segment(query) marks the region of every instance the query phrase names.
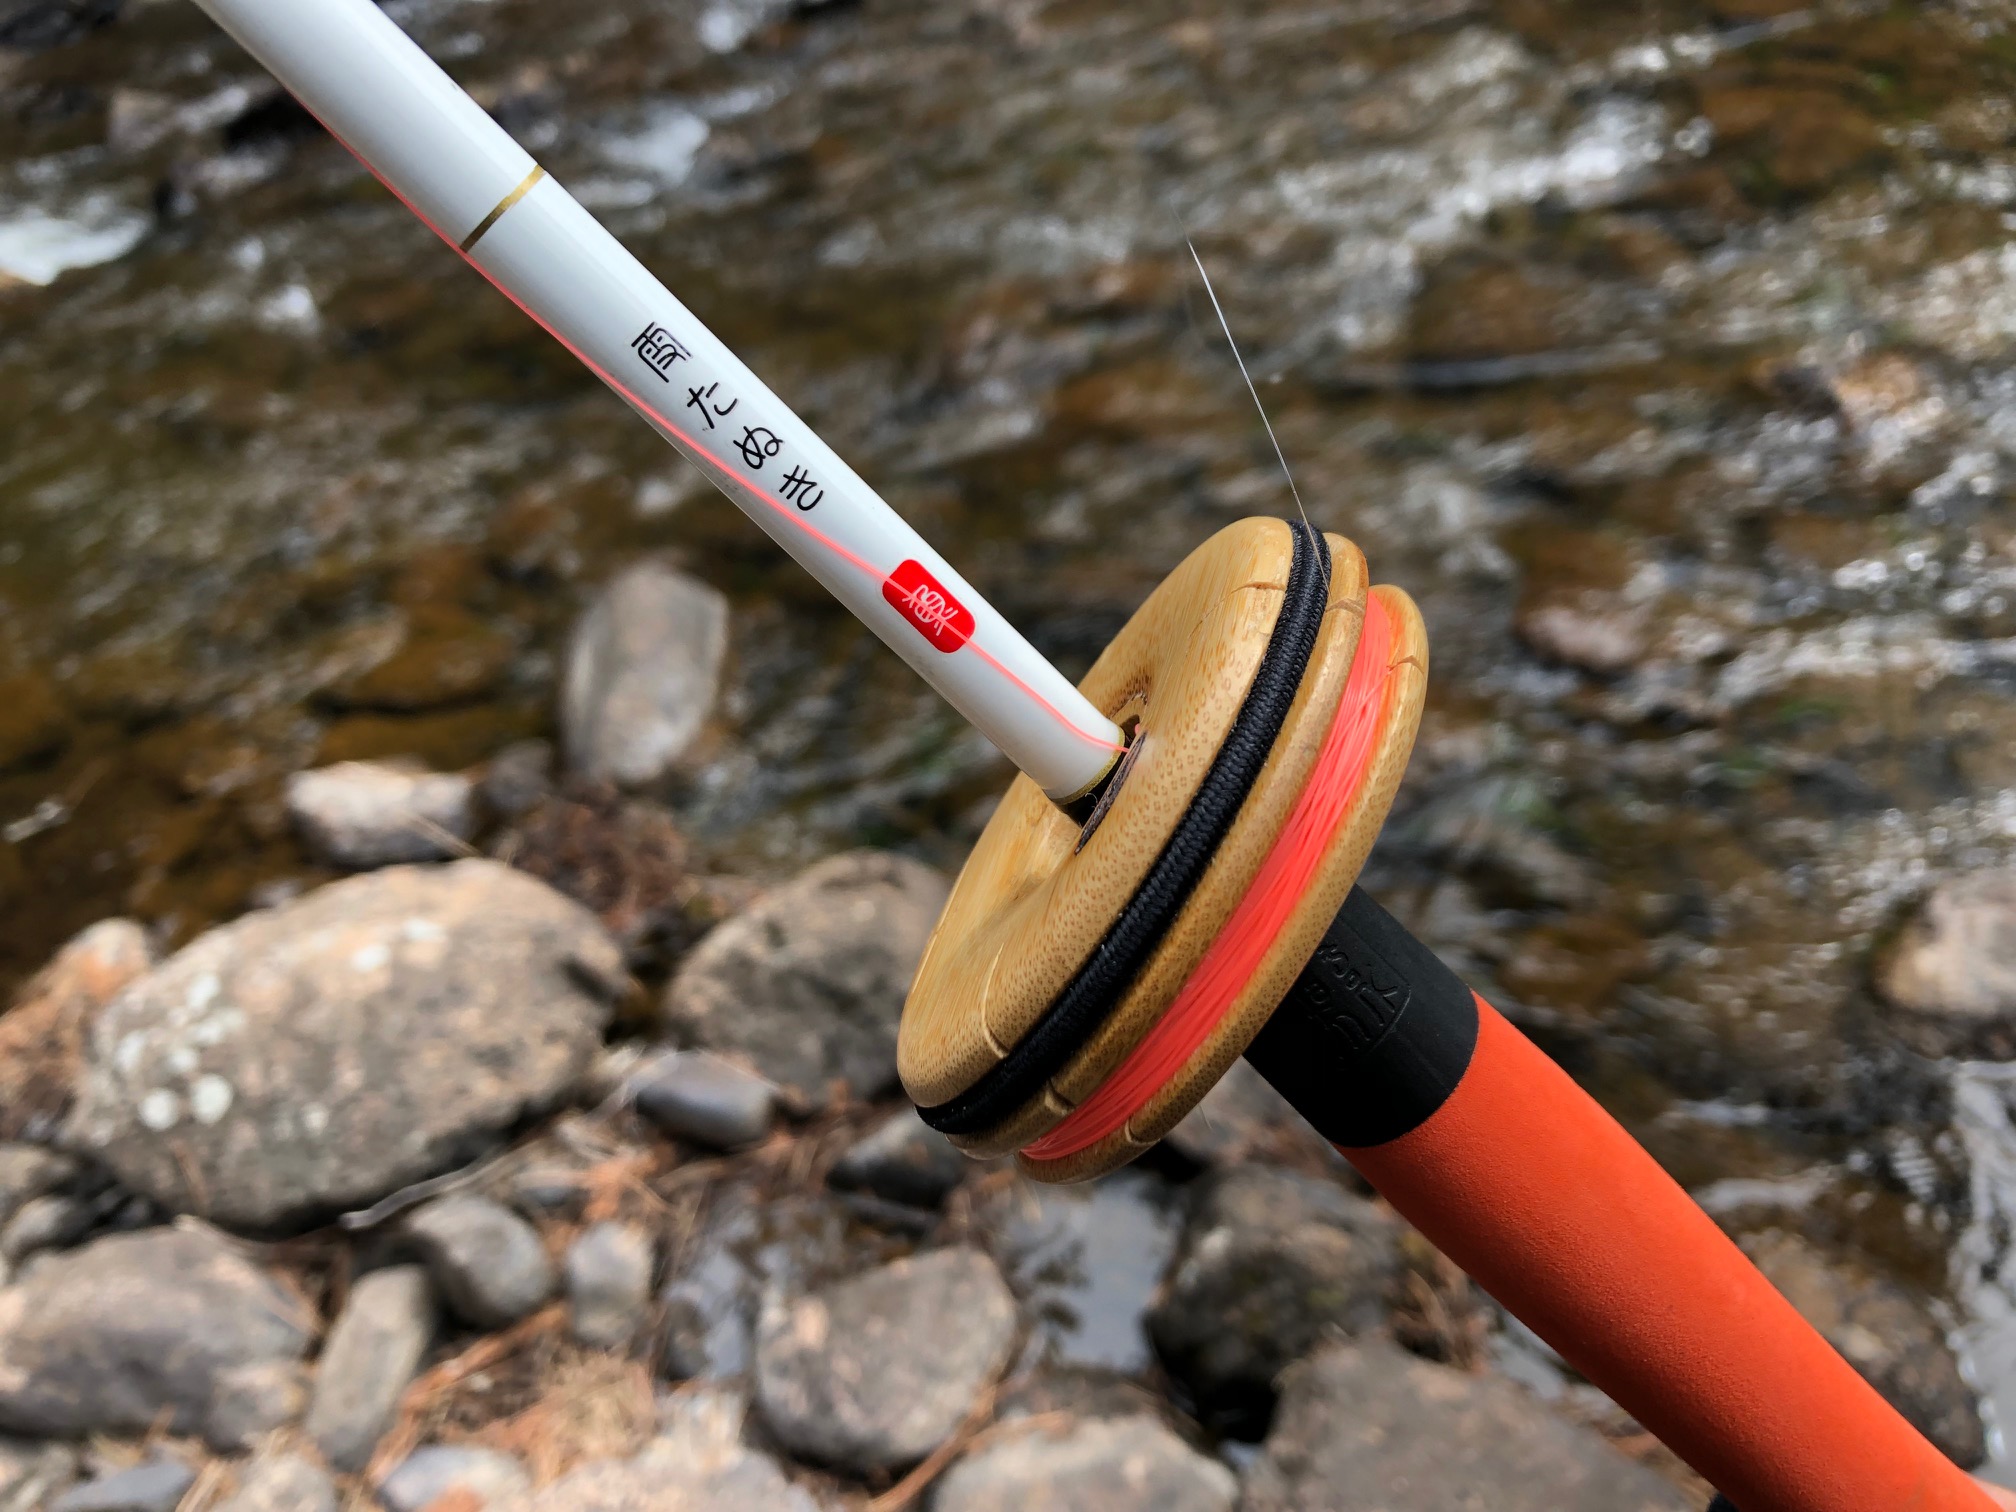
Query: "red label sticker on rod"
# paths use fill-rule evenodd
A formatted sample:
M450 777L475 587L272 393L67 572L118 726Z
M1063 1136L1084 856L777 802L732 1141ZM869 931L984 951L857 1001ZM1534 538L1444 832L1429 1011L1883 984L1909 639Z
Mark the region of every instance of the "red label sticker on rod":
M900 612L941 652L954 652L966 644L975 629L975 617L917 560L904 560L882 583L882 597Z

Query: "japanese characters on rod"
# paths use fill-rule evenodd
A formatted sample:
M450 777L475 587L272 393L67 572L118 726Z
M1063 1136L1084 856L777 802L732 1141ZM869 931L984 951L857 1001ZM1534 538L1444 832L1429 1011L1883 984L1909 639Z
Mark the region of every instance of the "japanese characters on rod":
M1121 733L810 429L369 0L197 0L198 4L266 66L413 211L625 400L1052 797L1067 801L1095 787L1117 759Z

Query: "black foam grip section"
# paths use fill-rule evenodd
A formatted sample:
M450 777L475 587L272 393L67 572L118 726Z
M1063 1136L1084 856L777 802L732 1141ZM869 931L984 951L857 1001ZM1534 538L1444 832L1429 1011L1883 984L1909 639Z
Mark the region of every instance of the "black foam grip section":
M1474 994L1453 972L1355 885L1304 970L1246 1053L1249 1061L1329 1142L1348 1149L1381 1145L1420 1126L1444 1104L1469 1070L1480 1023Z
M1707 1512L1737 1512L1736 1506L1723 1496L1718 1493L1708 1507Z
M1001 1123L1038 1093L1100 1027L1191 896L1268 758L1312 656L1328 601L1328 544L1307 524L1292 523L1293 551L1286 589L1266 649L1231 728L1184 815L1136 891L1069 983L1030 1031L968 1089L944 1103L918 1110L927 1125L949 1134L978 1134Z

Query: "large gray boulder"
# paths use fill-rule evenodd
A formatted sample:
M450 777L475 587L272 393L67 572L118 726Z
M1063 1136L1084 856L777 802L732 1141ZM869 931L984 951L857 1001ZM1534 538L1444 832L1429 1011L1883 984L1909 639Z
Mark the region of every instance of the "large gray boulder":
M561 702L561 724L569 767L581 776L633 788L656 785L672 774L703 730L718 693L728 634L728 603L715 589L660 564L647 563L628 568L608 584L576 627L567 656Z
M913 860L885 852L856 851L822 861L712 930L686 958L667 991L665 1012L670 1028L687 1042L736 1057L784 1089L804 1108L824 1108L836 1083L856 1097L872 1097L894 1088L896 1031L904 998L949 887L940 873Z
M37 1267L19 1284L0 1292L0 1431L46 1436L144 1432L159 1427L204 1437L221 1449L238 1449L298 1411L310 1320L301 1304L214 1233L177 1228L110 1236L83 1247L56 1264Z
M756 1364L757 1403L776 1440L797 1456L864 1474L896 1470L923 1458L954 1432L1007 1361L1017 1331L1015 1303L993 1262L976 1250L954 1248L892 1263L770 1310L759 1328Z
M562 1100L593 1061L610 1004L624 983L620 949L588 912L543 884L490 860L469 860L438 868L393 868L345 880L207 933L123 992L98 1018L81 1096L67 1127L68 1142L106 1162L126 1185L168 1208L249 1230L278 1230L363 1204L478 1154L526 1116Z
M1248 1475L1243 1512L1584 1512L1688 1512L1699 1504L1614 1449L1596 1433L1556 1418L1541 1402L1502 1377L1464 1373L1404 1354L1388 1343L1370 1342L1328 1344L1283 1375L1279 1409L1262 1454Z
M1237 1480L1224 1464L1197 1453L1161 1423L1146 1415L1107 1420L1071 1421L1060 1430L1014 1426L954 1465L934 1489L930 1512L1017 1512L1038 1507L1047 1512L1231 1512L1238 1500Z

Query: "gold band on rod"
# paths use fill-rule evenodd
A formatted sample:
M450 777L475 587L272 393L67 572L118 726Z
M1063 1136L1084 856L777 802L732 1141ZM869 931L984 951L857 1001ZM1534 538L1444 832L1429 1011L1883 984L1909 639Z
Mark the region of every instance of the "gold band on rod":
M543 166L535 165L522 181L499 201L459 245L461 251L466 255L502 216L525 196L546 175Z

